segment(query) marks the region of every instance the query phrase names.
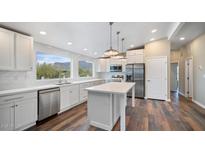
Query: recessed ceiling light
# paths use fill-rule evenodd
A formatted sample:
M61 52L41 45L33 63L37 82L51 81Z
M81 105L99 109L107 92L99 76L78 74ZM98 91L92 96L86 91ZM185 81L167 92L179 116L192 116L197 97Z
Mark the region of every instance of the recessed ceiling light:
M97 52L94 52L94 55L97 55Z
M135 46L132 44L129 46L132 48Z
M158 31L157 29L154 29L150 32L154 33Z
M72 45L72 42L67 42L68 45Z
M41 36L42 35L46 35L47 33L44 31L40 31Z
M152 38L151 37L150 41L154 41L156 39Z
M86 51L89 49L85 48L82 50Z
M180 37L180 40L185 40L185 38L184 37Z

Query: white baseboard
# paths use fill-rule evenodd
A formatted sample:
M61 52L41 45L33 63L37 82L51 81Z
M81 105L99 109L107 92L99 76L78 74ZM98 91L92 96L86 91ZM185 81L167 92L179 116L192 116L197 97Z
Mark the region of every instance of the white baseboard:
M170 102L171 102L171 99L168 99L165 101Z
M201 103L193 99L192 101L196 104L205 109L205 105L204 105Z

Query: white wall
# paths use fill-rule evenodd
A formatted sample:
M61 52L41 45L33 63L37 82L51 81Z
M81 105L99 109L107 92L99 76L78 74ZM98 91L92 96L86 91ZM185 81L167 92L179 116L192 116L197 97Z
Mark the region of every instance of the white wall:
M47 80L37 81L36 78L36 59L35 52L37 51L41 51L53 54L56 54L71 58L73 61L73 72L72 76L73 78L69 80L72 81L88 79L92 79L90 78L82 78L78 77L78 61L82 59L82 60L86 60L90 61L94 63L94 77L91 78L95 78L95 72L96 60L93 58L86 56L78 54L65 50L64 50L50 46L35 42L34 43L34 51L32 56L33 62L33 70L28 72L14 72L4 71L0 71L0 90L10 89L17 88L28 87L32 85L39 85L44 84L55 83L59 80L58 79L54 80Z

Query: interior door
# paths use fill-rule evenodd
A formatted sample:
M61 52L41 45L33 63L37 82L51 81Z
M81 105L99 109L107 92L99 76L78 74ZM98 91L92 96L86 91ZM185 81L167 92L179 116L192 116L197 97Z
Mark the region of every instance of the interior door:
M153 57L149 58L148 58L146 62L146 68L147 72L146 77L146 84L147 94L147 98L163 100L166 100L167 98L167 57Z
M170 86L171 85L170 89L171 87L171 91L177 91L178 89L178 76L177 78L178 72L177 74L178 70L178 63L172 63L171 66L171 73L170 71L171 75L170 81L171 79L170 84L171 82Z

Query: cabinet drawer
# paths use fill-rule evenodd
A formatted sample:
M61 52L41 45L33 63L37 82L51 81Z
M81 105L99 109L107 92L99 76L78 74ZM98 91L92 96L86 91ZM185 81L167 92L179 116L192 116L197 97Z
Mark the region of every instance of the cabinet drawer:
M24 93L12 95L0 97L0 104L11 103L9 102L16 101L20 101L29 99L33 98L37 98L37 92L31 92L29 93Z

